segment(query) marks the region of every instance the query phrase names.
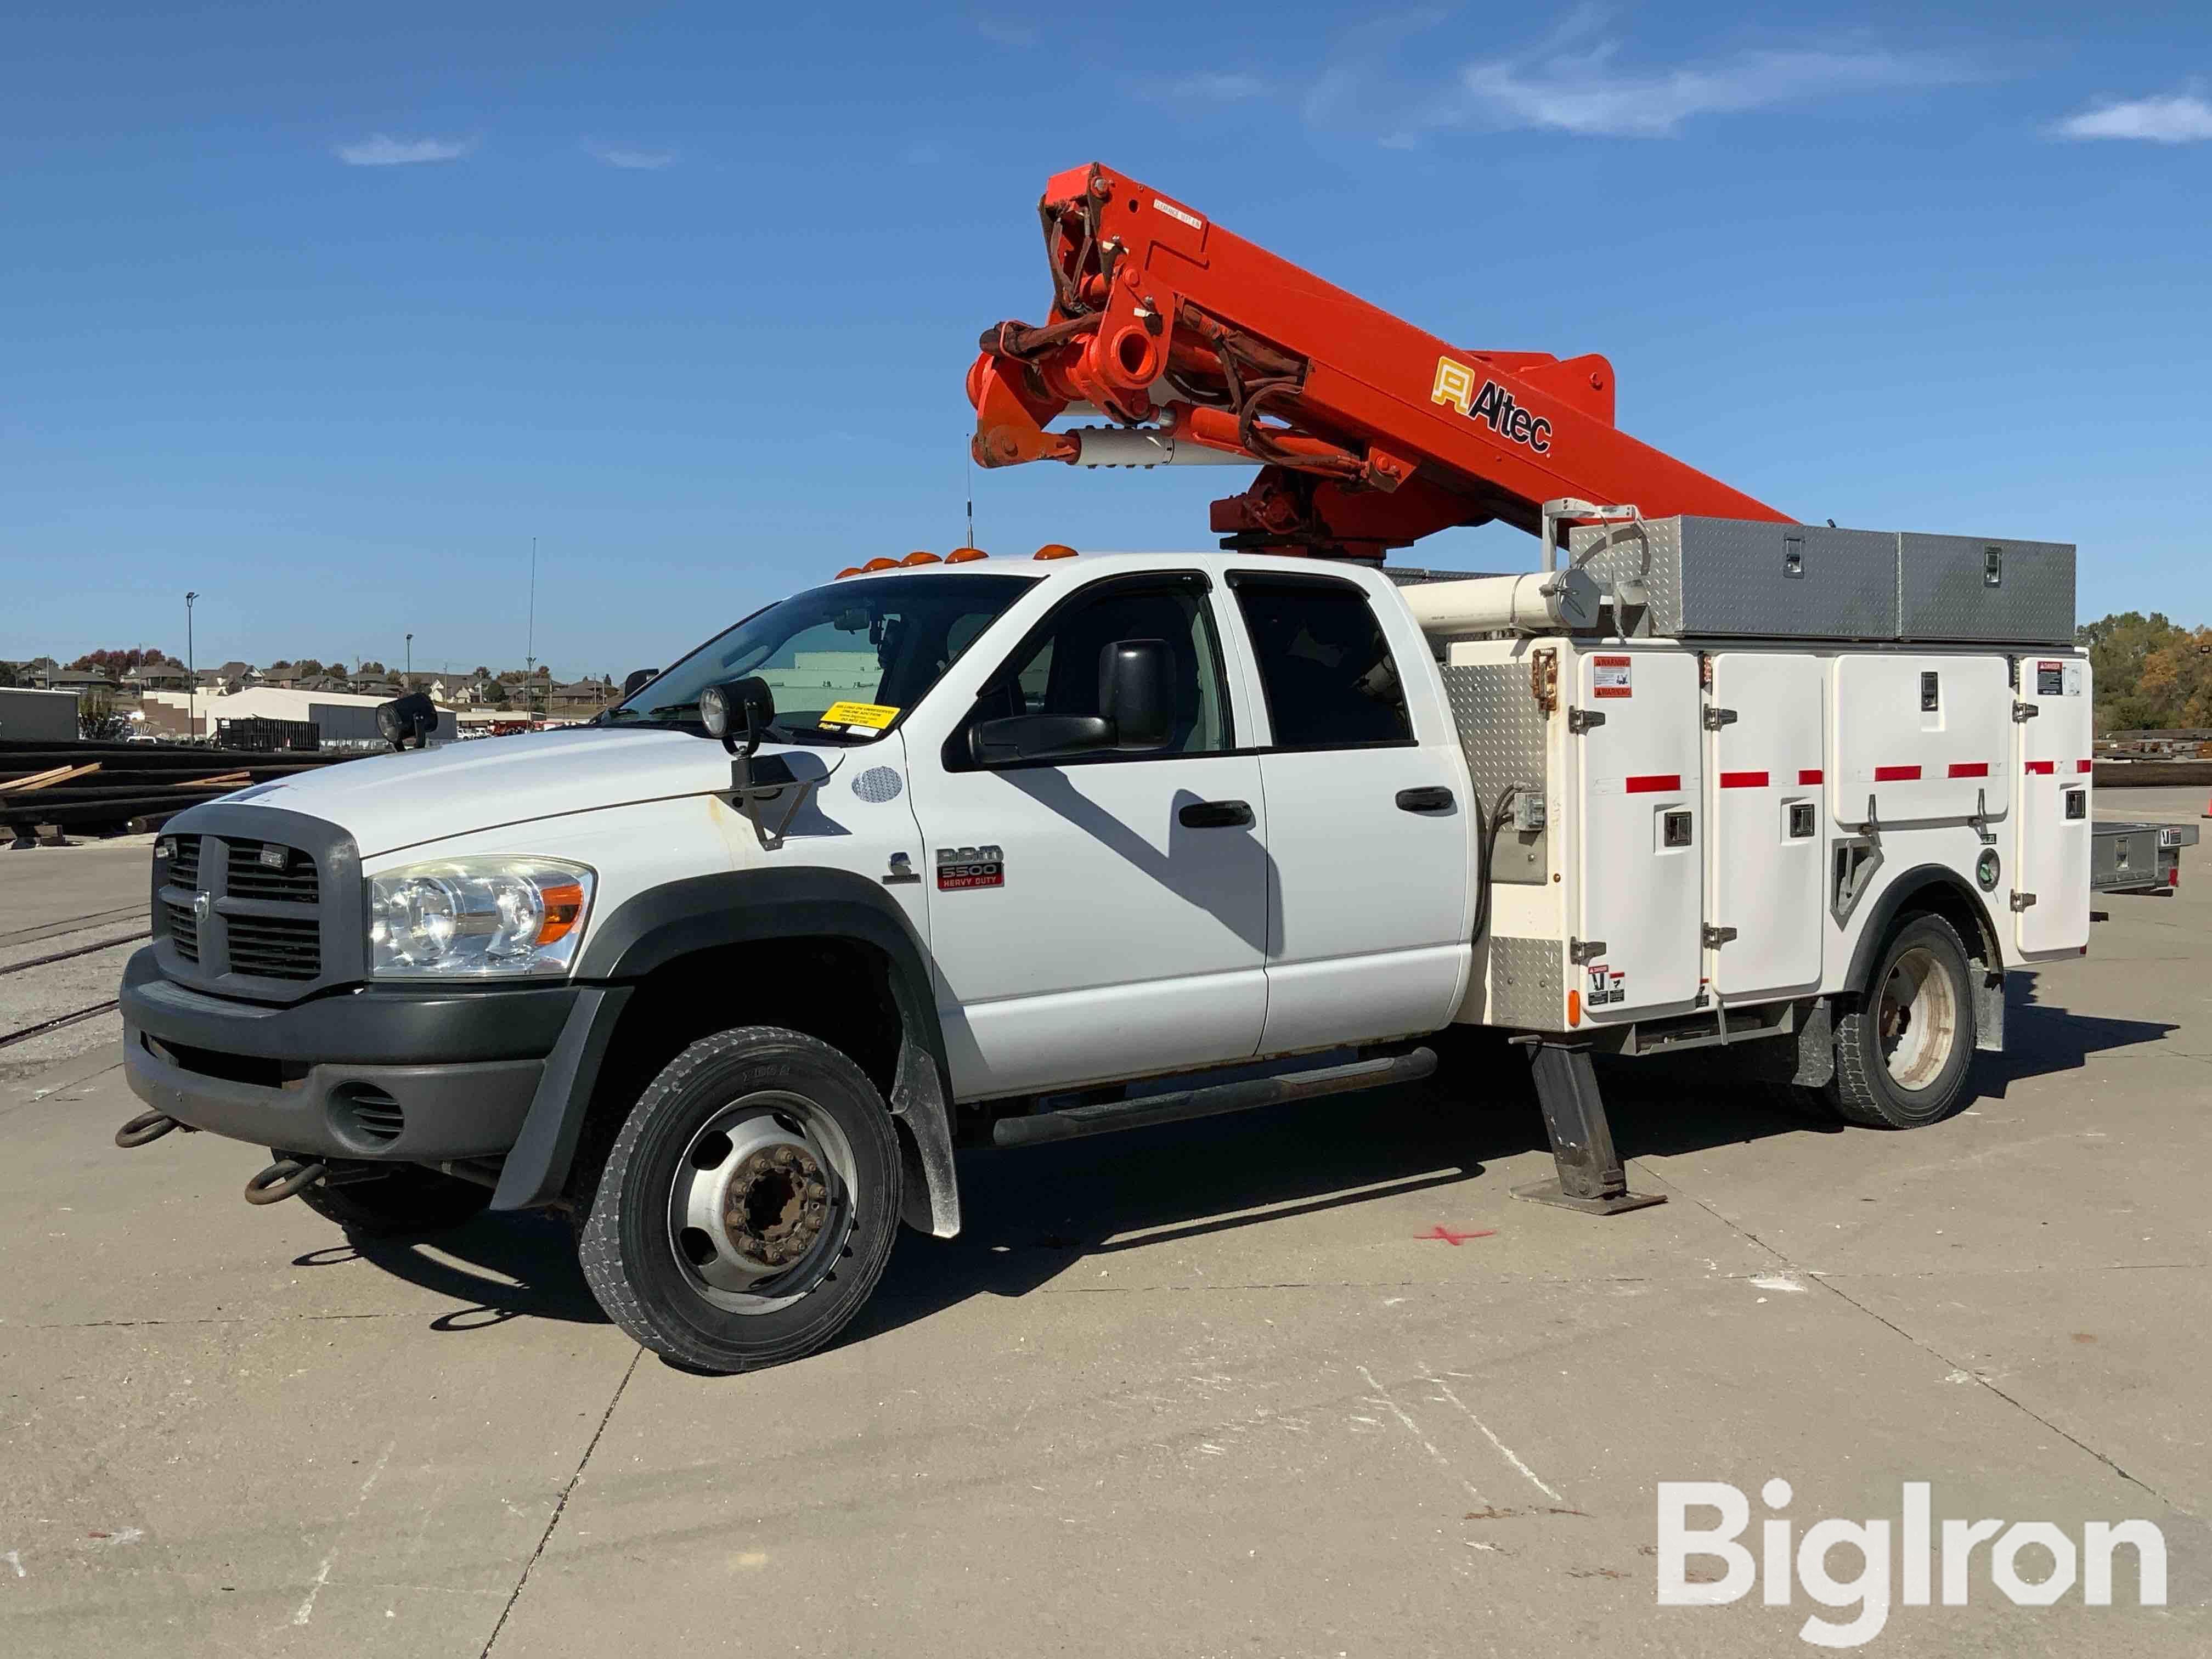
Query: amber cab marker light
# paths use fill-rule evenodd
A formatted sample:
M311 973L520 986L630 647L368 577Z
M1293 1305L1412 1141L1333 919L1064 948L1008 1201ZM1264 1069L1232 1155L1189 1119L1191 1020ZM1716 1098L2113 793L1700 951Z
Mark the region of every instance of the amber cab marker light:
M866 562L860 568L863 573L870 573L897 568L898 562L885 556L873 558Z
M938 555L923 550L916 550L907 555L898 562L901 567L915 567L939 563L942 562Z
M977 559L987 559L992 556L979 547L957 547L945 556L945 562L948 564L974 564Z
M1077 550L1066 544L1050 544L1040 548L1033 556L1038 560L1053 560L1077 556Z
M838 572L835 580L842 580L855 574L860 574L860 567L847 567Z

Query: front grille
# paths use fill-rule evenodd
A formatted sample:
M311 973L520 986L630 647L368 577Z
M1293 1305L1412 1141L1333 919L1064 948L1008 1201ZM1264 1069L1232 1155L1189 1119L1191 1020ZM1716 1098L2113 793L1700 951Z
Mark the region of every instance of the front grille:
M201 837L194 835L179 835L171 838L174 848L170 861L169 879L172 884L185 888L194 888L198 884Z
M199 959L197 920L191 906L164 899L163 906L167 915L167 929L173 947L182 960L197 964Z
M320 974L320 926L316 917L293 918L229 913L227 917L230 971L236 974L290 981L312 981Z
M272 900L312 905L319 899L317 867L312 857L298 849L244 840L228 842L228 891L232 896ZM282 861L272 864L269 860L273 854Z

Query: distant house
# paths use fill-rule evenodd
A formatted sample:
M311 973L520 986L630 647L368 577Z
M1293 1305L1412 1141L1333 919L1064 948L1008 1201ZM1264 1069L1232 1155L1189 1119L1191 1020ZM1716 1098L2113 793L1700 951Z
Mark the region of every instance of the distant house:
M545 711L550 714L571 715L596 713L617 700L618 691L610 679L592 680L588 678L571 683L556 683L546 689Z
M115 690L115 680L106 671L95 668L78 669L64 669L50 666L40 676L39 684L46 689L76 690L81 694L90 691ZM51 659L40 659L50 664Z
M442 704L448 701L448 684L443 677L426 672L398 676L399 683L410 692L420 691L427 694L436 702Z
M185 690L188 684L189 676L184 665L166 659L147 661L124 675L122 683L125 687L143 691L152 690Z

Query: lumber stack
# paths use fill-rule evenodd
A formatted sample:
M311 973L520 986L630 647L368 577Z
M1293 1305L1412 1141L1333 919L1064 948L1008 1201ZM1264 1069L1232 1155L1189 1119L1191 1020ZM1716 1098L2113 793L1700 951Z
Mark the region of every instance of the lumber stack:
M0 839L29 840L39 828L91 833L153 829L178 812L250 784L273 781L352 758L349 757L102 742L0 743Z

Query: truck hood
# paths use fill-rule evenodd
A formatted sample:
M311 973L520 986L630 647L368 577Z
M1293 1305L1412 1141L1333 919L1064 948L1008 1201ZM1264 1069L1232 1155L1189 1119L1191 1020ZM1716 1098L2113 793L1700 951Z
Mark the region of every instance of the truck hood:
M221 798L225 804L264 805L319 817L349 831L363 857L507 824L649 800L728 790L732 760L717 742L676 731L578 727L561 731L459 742L435 749L346 762ZM760 753L787 755L799 776L827 776L846 759L844 751L764 744Z

